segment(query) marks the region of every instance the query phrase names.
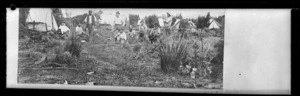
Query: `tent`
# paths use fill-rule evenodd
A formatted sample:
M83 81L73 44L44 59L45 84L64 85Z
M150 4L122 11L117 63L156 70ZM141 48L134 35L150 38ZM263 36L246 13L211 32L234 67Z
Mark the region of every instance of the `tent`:
M31 8L29 12L28 16L26 20L27 26L30 30L31 29L39 31L43 31L58 30L58 26L56 21L52 13L52 10L49 8Z
M210 19L210 24L208 28L211 29L219 29L221 25L215 20L214 19Z

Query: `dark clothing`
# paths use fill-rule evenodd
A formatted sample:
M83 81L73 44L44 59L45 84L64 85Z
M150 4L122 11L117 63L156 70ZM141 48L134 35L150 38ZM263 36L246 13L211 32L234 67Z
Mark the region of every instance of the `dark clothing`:
M93 25L89 24L86 25L87 30L88 28L89 40L92 40L93 36L93 32L94 30Z
M95 18L93 14L92 17L92 23L91 24L94 25L95 25ZM87 18L87 24L90 24L90 19L89 21L90 18L88 17L91 15L89 15L85 18Z

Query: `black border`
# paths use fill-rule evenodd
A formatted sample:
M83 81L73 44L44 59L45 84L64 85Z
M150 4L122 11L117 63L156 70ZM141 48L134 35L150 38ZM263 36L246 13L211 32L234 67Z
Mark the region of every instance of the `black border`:
M3 43L0 45L6 45L6 13L6 9L4 8L9 8L13 6L19 8L27 7L38 8L51 8L55 7L64 8L173 8L181 8L220 9L281 9L292 9L291 22L292 26L291 27L291 45L292 53L291 51L292 58L292 62L294 61L295 64L291 66L293 72L291 74L296 73L294 68L297 68L295 61L300 48L299 37L297 34L299 31L299 8L300 2L297 0L246 0L248 1L230 0L223 1L217 0L205 0L193 1L189 0L173 1L175 0L170 1L154 0L156 1L136 0L129 0L125 1L117 0L83 0L54 0L50 1L40 0L6 0L1 2L1 8L2 6L1 15L1 26L1 31L2 31L0 36L4 36L0 40ZM2 73L2 77L1 81L5 81L0 85L4 85L3 86L4 91L11 95L45 95L43 94L50 95L88 95L86 94L81 94L84 92L101 92L94 95L113 95L120 94L126 95L126 93L136 93L140 95L153 95L171 95L164 93L171 93L169 92L135 92L129 91L131 92L123 91L97 91L75 90L58 90L50 89L52 90L46 89L13 89L15 88L7 89L6 86L6 78L3 77L6 76L6 65L2 64L1 68L3 68ZM193 93L174 93L172 95L198 95ZM291 83L291 87L295 87L295 85ZM295 93L291 90L292 94ZM294 78L291 81L295 83L293 80ZM6 61L6 57L5 60L0 61ZM204 94L203 92L199 94Z

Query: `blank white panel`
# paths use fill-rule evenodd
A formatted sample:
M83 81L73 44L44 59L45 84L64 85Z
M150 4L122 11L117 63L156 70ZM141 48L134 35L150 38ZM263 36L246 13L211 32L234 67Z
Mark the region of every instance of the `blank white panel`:
M225 27L224 62L224 90L284 90L289 92L290 88L291 72L290 67L291 61L290 54L291 50L290 31L291 26L290 10L286 9L243 9L239 10L226 10L225 21Z

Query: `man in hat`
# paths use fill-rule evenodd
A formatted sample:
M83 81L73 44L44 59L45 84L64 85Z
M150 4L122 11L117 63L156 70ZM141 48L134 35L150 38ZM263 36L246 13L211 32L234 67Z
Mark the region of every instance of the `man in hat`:
M94 27L96 20L95 16L93 15L91 10L90 10L88 15L85 19L84 22L88 24L86 24L86 29L88 30L89 38L89 40L92 40L93 36L93 33L92 32L94 31Z

